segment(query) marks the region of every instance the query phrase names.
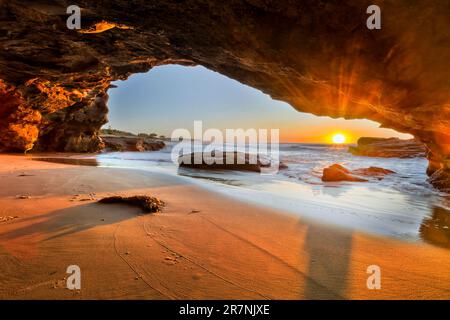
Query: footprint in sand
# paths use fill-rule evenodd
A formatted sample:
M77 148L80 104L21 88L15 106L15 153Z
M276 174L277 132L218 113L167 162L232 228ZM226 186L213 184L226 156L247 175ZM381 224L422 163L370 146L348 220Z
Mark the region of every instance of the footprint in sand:
M196 273L192 275L192 279L195 280L200 280L202 276L200 273Z
M165 263L169 265L173 265L177 263L178 262L176 258L170 256L166 256L168 257L165 257L164 262Z
M19 174L18 177L25 177L34 176L34 175L22 173L23 174Z

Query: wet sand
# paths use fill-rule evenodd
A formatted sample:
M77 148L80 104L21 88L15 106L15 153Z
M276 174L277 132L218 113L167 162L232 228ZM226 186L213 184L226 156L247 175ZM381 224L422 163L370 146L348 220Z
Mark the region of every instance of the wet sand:
M278 211L243 203L207 190L172 176L136 170L104 168L34 161L29 157L12 155L0 155L0 218L0 252L0 298L5 299L428 299L450 299L450 250L423 243L411 243L366 235L313 222ZM167 204L162 213L143 215L140 209L124 205L107 205L95 203L102 197L114 195L132 196L142 194L158 197ZM81 269L81 291L71 291L66 288L66 267L77 264ZM381 290L367 289L367 268L370 264L381 267Z

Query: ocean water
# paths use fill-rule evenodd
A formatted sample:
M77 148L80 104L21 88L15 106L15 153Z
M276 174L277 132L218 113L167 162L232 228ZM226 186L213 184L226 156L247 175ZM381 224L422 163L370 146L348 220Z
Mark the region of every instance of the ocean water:
M450 247L450 199L448 195L438 192L427 183L425 171L427 166L427 160L423 158L402 159L394 158L374 158L354 156L347 152L348 147L317 144L280 144L280 160L289 167L271 175L248 172L198 170L181 168L171 161L171 151L174 144L169 143L164 149L154 152L117 152L100 154L96 158L100 166L109 167L134 168L162 172L179 176L207 188L244 201L289 212L299 217L358 231L402 239L409 241L424 241L444 247ZM395 174L385 176L382 180L372 179L368 182L351 182L325 183L320 180L323 168L335 163L354 169L375 166L395 171Z

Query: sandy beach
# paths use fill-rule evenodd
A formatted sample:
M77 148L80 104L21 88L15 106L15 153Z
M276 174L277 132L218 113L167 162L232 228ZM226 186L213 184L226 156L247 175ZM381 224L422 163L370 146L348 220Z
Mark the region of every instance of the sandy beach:
M33 161L31 156L0 155L0 217L5 217L0 223L0 299L450 299L450 250L422 243L412 243L367 235L321 224L261 206L250 205L207 190L177 177L137 170L93 167ZM138 195L151 195L159 198L167 203L162 213L143 215L138 208L122 205L96 203L100 198L111 195ZM66 288L66 267L77 264L81 269L81 290L71 291ZM378 265L381 269L381 290L368 290L366 283L369 274L365 271L369 265Z

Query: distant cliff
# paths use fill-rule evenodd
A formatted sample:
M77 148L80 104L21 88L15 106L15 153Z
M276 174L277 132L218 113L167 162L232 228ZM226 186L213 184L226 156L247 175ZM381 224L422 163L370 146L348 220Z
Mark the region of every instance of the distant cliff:
M104 151L137 151L141 152L146 151L156 151L161 149L166 146L164 142L160 140L132 135L123 135L125 136L117 135L101 135L101 138L104 143L105 147Z

